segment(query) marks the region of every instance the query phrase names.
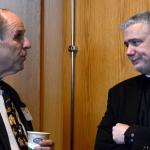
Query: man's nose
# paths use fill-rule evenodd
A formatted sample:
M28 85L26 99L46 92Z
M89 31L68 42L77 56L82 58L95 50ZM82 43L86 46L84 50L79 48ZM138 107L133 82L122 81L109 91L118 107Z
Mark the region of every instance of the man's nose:
M30 49L31 48L31 44L27 37L25 37L24 40L23 45L23 49Z
M136 50L134 46L129 45L127 49L127 53L126 51L127 56L132 56L136 54Z

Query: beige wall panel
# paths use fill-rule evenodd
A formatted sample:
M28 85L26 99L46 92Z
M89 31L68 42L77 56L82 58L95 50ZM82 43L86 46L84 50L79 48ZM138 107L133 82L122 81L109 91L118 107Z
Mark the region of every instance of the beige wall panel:
M27 32L26 33L32 44L32 48L28 51L28 55L27 59L25 63L25 70L13 76L8 77L7 80L17 91L21 97L21 98L28 106L32 114L34 126L36 130L38 130L40 126L40 0L1 0L0 3L1 8L8 8L13 11L17 13L17 15L21 16L22 20L24 21Z
M63 9L64 4L63 0L45 0L45 18L44 25L45 23L44 30L45 30L44 34L44 65L43 74L44 72L43 79L44 77L43 84L44 91L43 96L44 101L43 104L43 121L42 130L45 130L50 132L52 137L55 142L56 148L54 149L58 150L62 150L63 139L62 134L63 136L63 90L62 92L63 86L63 62L64 40L64 28L63 24L64 20L64 7Z
M131 65L128 61L125 54L125 49L123 45L123 40L121 31L119 25L123 21L136 12L141 11L146 9L150 9L150 4L149 0L138 0L134 1L128 0L113 0L109 1L95 0L76 0L76 45L79 49L76 57L75 85L75 121L74 150L93 150L95 139L97 127L98 123L105 111L107 102L107 93L109 88L118 82L122 80L130 77L137 74L133 69ZM64 115L65 113L64 123L65 127L64 134L66 138L64 138L64 149L69 150L69 125L69 105L70 96L69 92L70 82L68 81L69 75L70 65L69 67L70 60L68 52L65 52L65 88L64 92L65 96ZM70 6L68 0L66 1L65 15L67 19L65 19L66 27L65 25L66 33L66 46L67 48L69 34L69 13L68 11Z

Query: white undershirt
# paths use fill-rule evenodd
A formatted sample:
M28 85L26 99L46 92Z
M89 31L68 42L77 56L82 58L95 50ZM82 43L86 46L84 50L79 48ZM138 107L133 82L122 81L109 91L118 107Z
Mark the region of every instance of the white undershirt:
M2 92L0 89L0 113L4 122L8 136L10 144L11 150L19 150L19 148L13 133L10 125L9 122L5 106L3 97L2 96Z

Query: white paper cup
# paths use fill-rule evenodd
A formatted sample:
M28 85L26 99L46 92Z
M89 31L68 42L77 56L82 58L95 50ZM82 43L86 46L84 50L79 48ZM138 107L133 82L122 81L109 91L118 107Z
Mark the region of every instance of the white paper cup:
M43 140L45 140L49 138L50 133L42 132L31 131L27 131L28 135L28 150L33 149L37 146L39 146L39 142Z

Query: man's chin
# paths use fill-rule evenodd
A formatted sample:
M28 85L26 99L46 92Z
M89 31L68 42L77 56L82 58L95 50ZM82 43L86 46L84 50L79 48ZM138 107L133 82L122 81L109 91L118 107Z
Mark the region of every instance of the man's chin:
M24 69L24 65L22 65L16 69L17 72L22 71Z
M6 76L12 75L18 73L18 72L23 70L24 69L24 65L19 65L21 66L17 65L19 66L11 67L10 68L6 70L1 73L1 74L2 79L4 77L8 77Z
M135 67L135 70L143 74L150 74L150 70L148 70L142 67Z
M19 65L21 66L17 66L14 70L14 74L16 74L18 72L23 70L24 69L24 65Z

